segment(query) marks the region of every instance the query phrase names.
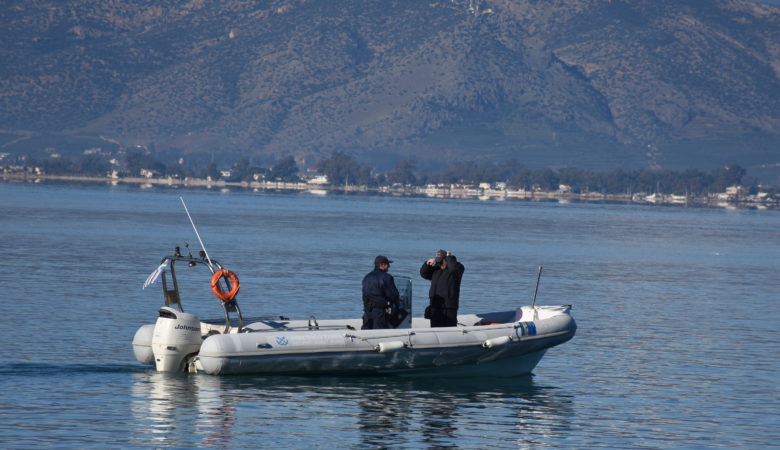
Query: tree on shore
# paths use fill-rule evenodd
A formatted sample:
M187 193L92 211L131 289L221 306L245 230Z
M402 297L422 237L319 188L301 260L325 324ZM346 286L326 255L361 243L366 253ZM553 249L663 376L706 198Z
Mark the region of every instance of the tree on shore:
M537 171L533 171L531 177L532 187L547 191L554 191L558 190L560 182L559 178L555 171L549 168L545 168Z
M226 181L234 182L245 181L254 181L254 176L257 174L270 175L270 170L263 167L256 166L251 164L250 160L245 157L242 157L232 165L230 169L231 174ZM279 168L280 173L285 171L288 169ZM297 178L297 166L295 166L295 174Z
M416 164L414 160L407 158L400 161L393 171L387 174L387 183L399 183L405 185L413 185L417 183L417 178L414 173L416 166Z
M713 186L716 192L723 192L727 186L742 185L742 180L746 174L746 170L735 164L716 170L713 174Z
M342 151L334 151L329 159L321 160L317 166L319 171L326 175L330 184L336 185L359 184L366 175L361 173L361 168L354 158Z
M293 156L288 156L276 161L275 165L267 172L266 178L274 181L293 182L300 181L298 166Z
M141 151L131 151L126 153L125 157L125 161L127 169L131 175L136 176L140 175L141 170L147 170L155 172L159 175L165 175L167 167L162 163L149 154Z
M221 174L217 167L216 162L210 162L206 167L201 170L200 174L200 178L206 179L217 180L221 178Z

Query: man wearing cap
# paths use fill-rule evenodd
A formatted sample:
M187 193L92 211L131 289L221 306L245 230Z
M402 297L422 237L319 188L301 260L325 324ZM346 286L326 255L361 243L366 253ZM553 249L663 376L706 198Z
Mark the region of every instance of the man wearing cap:
M377 329L390 328L386 316L386 312L388 308L394 306L397 308L400 303L399 293L396 287L393 277L387 273L389 267L392 262L385 256L379 255L375 258L374 265L374 270L365 276L362 282L362 289L364 309L362 329Z
M420 277L432 281L429 292L430 306L430 321L431 327L438 327L457 326L457 311L459 307L459 297L461 280L465 269L449 251L439 250L434 257L425 261L420 269Z

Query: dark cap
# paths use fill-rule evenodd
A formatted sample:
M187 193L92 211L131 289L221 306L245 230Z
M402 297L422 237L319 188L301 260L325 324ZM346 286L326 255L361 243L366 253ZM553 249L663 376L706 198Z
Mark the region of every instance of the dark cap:
M375 259L374 264L375 266L379 266L381 264L390 264L394 261L389 260L386 256L380 255L378 255Z
M441 249L437 251L435 255L435 263L440 263L445 258L447 254L446 250Z

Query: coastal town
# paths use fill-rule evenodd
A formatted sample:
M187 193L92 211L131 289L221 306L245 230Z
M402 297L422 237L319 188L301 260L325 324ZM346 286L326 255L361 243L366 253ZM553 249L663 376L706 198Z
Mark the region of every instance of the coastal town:
M254 175L251 180L230 181L230 171L221 171L221 179L190 177L180 177L175 175L161 176L148 169L141 169L138 176L122 175L113 170L104 176L47 174L41 168L22 166L0 166L0 180L8 182L78 182L137 185L145 189L157 187L217 189L228 191L234 189L247 189L255 191L289 191L320 195L343 193L358 193L400 196L412 196L448 199L472 199L498 201L513 200L571 202L606 202L727 208L770 209L780 209L780 195L774 190L752 192L743 185L728 186L723 192L693 195L652 192L639 192L619 194L577 190L566 184L558 184L557 189L546 189L536 186L529 189L513 187L504 182L478 182L440 183L420 185L393 183L371 186L364 184L334 184L323 174L316 170L309 170L296 181L269 180L260 174Z

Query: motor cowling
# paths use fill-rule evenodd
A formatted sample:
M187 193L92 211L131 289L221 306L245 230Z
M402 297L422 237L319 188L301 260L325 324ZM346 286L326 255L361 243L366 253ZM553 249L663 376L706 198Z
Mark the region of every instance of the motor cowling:
M155 325L152 340L152 348L156 370L160 372L186 371L186 357L198 353L202 342L201 327L200 322L196 316L168 307L164 307L159 310L159 316Z

